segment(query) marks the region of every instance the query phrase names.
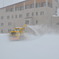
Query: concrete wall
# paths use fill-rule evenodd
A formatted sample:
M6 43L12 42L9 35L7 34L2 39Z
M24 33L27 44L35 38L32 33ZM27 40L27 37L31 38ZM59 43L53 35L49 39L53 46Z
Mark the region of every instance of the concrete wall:
M51 23L53 28L59 29L59 15L57 18L57 16L53 16L55 17L52 17Z
M40 24L38 25L44 24L51 25L52 18L53 19L55 19L51 16L55 13L55 9L57 5L58 6L56 2L54 1L56 0L53 0L53 7L52 8L47 6L43 7L36 8L34 7L35 8L26 9L19 11L15 11L15 5L10 7L11 6L7 7L7 8L11 7L9 8L13 7L14 8L13 12L6 12L6 8L1 8L0 11L0 16L4 16L4 19L1 19L0 17L0 23L1 25L1 23L5 23L4 24L3 26L0 25L0 27L0 33L2 29L3 31L3 33L8 33L8 30L12 29L10 30L14 29L12 28L23 26L25 24L26 20L29 20L29 24L27 25L35 25ZM29 13L29 16L26 16L27 13ZM8 25L9 21L11 23L12 24ZM23 16L19 18L19 15L21 15ZM44 12L42 15L39 13ZM11 18L7 19L7 17L8 16ZM39 15L36 15L36 11L38 14ZM32 15L33 12L33 17ZM17 19L16 17L17 14ZM12 18L12 16L13 16L13 17ZM36 22L37 22L37 23L36 24Z

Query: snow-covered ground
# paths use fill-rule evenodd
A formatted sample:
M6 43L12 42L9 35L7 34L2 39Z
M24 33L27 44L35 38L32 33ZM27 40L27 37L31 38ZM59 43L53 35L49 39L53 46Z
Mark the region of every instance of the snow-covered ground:
M10 41L9 38L8 34L0 34L0 59L59 59L59 35L57 34L46 34L42 36L38 35L39 36L35 36L27 34L27 40L17 41Z
M29 33L25 33L21 36L20 40L21 39L20 41L11 41L9 35L10 34L0 34L0 59L59 59L59 34L56 33L55 30L54 30L50 27L41 25L40 28L37 24L37 26L31 26L29 27L33 29L32 30L36 33L36 31L40 34L36 35L34 35ZM34 28L35 30L33 30Z

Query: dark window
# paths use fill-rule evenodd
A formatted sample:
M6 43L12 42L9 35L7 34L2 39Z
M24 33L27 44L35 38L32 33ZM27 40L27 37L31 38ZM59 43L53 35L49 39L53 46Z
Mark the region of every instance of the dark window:
M36 12L36 15L38 15L38 12Z
M34 4L30 4L30 8L34 8Z
M9 17L11 16L7 16L7 19L11 18Z
M9 26L13 23L10 22L8 22L8 26Z
M26 16L29 17L29 13L27 13Z
M1 23L1 26L5 25L3 24L5 23Z
M19 17L20 18L23 16L20 14Z
M32 12L32 16L34 16L34 12Z
M41 2L41 5L39 6L43 7L46 6L46 2Z
M3 33L3 30L1 30L1 33Z
M17 15L15 15L15 18L17 18Z
M51 7L52 9L52 3L49 3L48 1L48 7Z
M24 10L24 7L22 6L21 5L19 9L21 10Z
M12 31L10 30L12 29L8 29L8 32Z
M18 7L15 7L15 11L19 10L18 9Z
M57 15L57 10L58 8L56 6L55 11L55 15Z
M6 7L6 12L8 12L9 11Z
M13 14L12 17L13 18L14 18Z
M11 13L13 10L13 8L10 8Z
M2 19L5 17L1 16L1 20Z
M59 0L54 0L57 2L59 2Z
M36 8L39 8L40 7L40 3L36 3Z
M29 20L27 20L26 19L25 24L29 24Z
M56 25L59 25L59 23L56 23Z
M38 24L38 20L36 20L36 24Z
M25 9L29 9L29 5L25 5Z
M42 11L41 10L40 15L44 15L44 11Z
M12 12L14 9L15 8L6 8L6 12Z

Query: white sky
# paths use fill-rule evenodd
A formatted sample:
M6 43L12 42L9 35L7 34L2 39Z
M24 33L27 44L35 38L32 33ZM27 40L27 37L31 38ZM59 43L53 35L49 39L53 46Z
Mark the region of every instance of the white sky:
M0 0L0 8L5 6L13 4L18 2L25 1L23 0Z

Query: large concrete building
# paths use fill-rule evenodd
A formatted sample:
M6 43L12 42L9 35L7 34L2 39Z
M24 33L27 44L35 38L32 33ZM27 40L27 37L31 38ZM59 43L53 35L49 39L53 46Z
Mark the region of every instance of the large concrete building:
M25 1L24 1L14 4L1 8L0 9L0 33L6 33L13 29L13 28L22 26L22 25L26 24L31 25L35 25L46 24L50 25L55 24L59 24L59 17L54 17L51 15L57 15L56 11L57 13L56 9L57 10L58 7L59 9L59 5L58 0L27 0Z

